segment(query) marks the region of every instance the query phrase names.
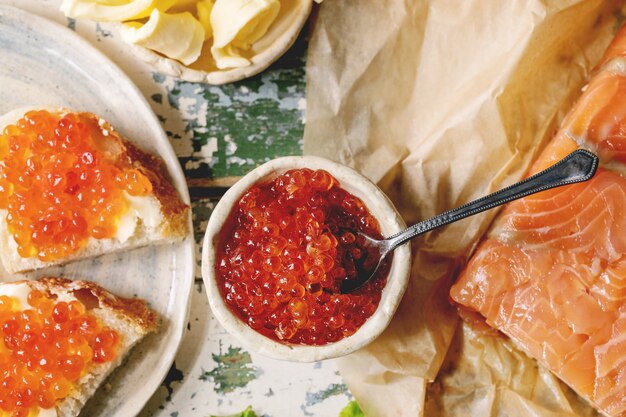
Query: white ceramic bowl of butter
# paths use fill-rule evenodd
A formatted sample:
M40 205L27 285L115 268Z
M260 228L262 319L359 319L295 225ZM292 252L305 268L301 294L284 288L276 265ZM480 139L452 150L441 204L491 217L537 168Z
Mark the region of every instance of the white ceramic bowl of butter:
M411 258L410 248L408 244L395 249L391 268L377 310L353 335L330 344L318 346L301 345L281 343L268 338L257 332L244 323L230 310L222 296L218 285L215 268L220 239L220 232L231 211L248 189L258 183L264 183L289 170L305 168L326 170L338 181L341 188L361 199L373 216L378 220L383 236L390 236L404 229L406 225L386 195L374 184L362 175L350 168L323 158L308 156L294 156L275 159L253 170L229 189L216 206L210 218L204 238L202 256L202 274L210 304L214 315L227 331L239 339L248 349L276 359L301 362L310 362L342 356L355 351L368 344L381 334L388 325L400 302L409 281Z
M242 56L250 61L249 65L235 68L219 69L211 52L212 39L204 43L199 59L188 65L167 57L152 50L135 44L129 44L133 51L138 57L156 68L159 72L192 82L202 82L215 85L220 85L244 79L259 73L268 67L285 53L294 43L305 24L312 9L313 0L281 0L278 14L264 35L257 41L252 44L249 50L243 51Z

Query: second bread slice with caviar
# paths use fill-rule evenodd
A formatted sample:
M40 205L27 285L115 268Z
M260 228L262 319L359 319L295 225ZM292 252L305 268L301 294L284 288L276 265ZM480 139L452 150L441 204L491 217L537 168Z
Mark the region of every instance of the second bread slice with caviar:
M6 270L12 273L26 271L158 242L180 240L188 234L188 206L182 202L176 190L168 180L161 160L140 150L122 137L104 120L93 114L73 112L63 109L25 111L17 110L0 117L0 256Z
M4 323L0 330L2 347L0 357L0 415L23 415L45 417L75 417L112 371L121 365L131 349L148 334L157 330L160 318L142 300L117 297L91 282L66 280L61 278L44 278L37 281L22 281L0 284L0 320Z

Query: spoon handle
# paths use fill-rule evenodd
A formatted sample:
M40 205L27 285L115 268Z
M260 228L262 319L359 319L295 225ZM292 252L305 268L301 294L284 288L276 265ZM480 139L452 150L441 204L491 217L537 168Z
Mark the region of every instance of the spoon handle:
M439 227L490 209L520 198L542 191L569 184L587 181L595 174L599 161L597 156L586 150L580 149L573 152L554 165L522 181L462 206L418 223L399 233L388 238L388 250L393 250L398 246L419 235Z

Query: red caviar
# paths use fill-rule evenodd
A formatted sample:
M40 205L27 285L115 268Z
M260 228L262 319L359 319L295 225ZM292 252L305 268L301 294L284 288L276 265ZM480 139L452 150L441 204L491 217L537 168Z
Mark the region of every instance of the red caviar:
M8 229L17 244L18 253L24 258L37 257L44 262L66 257L82 248L90 238L102 239L115 237L119 220L129 207L123 191L131 195L141 196L151 193L152 187L150 180L126 159L115 157L106 136L114 134L102 120L89 113L75 113L61 114L44 111L30 111L15 124L7 126L0 136L0 209L6 209Z
M367 255L355 236L344 229L360 231L377 238L382 238L378 221L373 217L360 199L342 189L335 178L323 170L298 169L289 171L266 183L254 186L245 193L231 213L223 231L216 269L220 289L230 309L253 329L270 338L295 344L322 345L334 342L354 334L377 309L388 272L388 266L365 286L352 294L340 294L341 281L356 278L355 263Z
M18 299L7 296L0 296L0 416L5 412L12 416L28 416L38 408L49 409L72 393L77 381L96 364L111 362L116 358L120 340L119 334L103 325L78 299L69 302L52 300L44 293L34 290L28 294L28 308L22 310Z

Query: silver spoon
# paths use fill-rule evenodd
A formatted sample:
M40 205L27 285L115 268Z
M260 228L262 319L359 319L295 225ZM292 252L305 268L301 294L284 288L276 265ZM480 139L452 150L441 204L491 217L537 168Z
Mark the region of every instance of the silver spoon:
M368 254L367 262L359 261L356 266L357 270L357 277L344 280L341 285L341 293L351 293L369 281L376 273L385 259L394 249L415 237L437 228L526 196L542 191L569 184L587 181L594 175L598 166L598 157L589 151L580 149L573 152L554 165L522 181L462 206L443 213L414 225L388 238L381 240L374 239L358 231L350 230L357 238ZM371 259L370 256L378 256L378 259ZM367 269L364 264L373 265Z

